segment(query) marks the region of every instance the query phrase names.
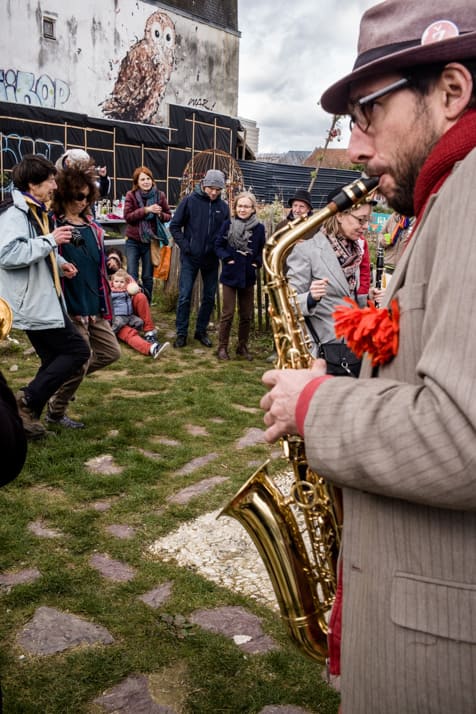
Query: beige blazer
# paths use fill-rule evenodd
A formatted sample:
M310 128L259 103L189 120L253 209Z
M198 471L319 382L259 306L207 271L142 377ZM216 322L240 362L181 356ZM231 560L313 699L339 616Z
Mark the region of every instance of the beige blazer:
M319 474L344 487L342 698L344 714L474 714L476 710L476 203L476 149L457 166L438 194L433 196L393 276L386 298L397 297L400 305L400 342L397 356L372 379L369 365L365 363L359 380L341 378L327 381L314 394L305 422L305 439L308 462Z

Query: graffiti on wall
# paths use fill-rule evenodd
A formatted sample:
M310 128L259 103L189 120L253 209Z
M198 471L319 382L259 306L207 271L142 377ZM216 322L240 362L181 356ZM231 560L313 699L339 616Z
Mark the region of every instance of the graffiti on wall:
M0 101L6 101L50 108L58 108L66 103L70 95L70 88L63 80L51 78L47 73L36 77L33 73L9 68L10 69L0 69Z
M196 107L204 109L209 111L213 111L216 105L216 101L209 100L208 98L200 97L191 97L188 101L187 106Z
M54 139L49 141L40 138L34 139L28 136L22 136L16 133L6 134L0 133L1 166L7 172L0 174L0 198L3 199L5 192L11 191L13 187L9 172L13 166L19 163L26 154L38 154L43 156L54 163L59 156L65 152L63 141Z
M100 105L104 114L110 118L147 123L152 123L165 93L174 66L176 39L174 23L166 13L154 12L146 21L143 38L134 44L122 59L115 85L109 97Z
M59 139L55 139L48 141L42 138L34 139L28 136L24 136L14 133L8 134L0 133L0 149L2 156L2 165L8 168L10 168L19 163L26 154L38 154L43 156L54 163L59 156L65 152L64 143Z

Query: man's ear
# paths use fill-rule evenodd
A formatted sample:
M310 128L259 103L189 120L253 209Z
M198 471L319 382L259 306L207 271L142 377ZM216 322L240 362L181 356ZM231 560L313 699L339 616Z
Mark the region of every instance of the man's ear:
M471 101L473 90L473 80L470 72L464 65L454 62L446 65L441 74L438 84L438 89L443 92L445 118L450 121L456 121L467 108Z

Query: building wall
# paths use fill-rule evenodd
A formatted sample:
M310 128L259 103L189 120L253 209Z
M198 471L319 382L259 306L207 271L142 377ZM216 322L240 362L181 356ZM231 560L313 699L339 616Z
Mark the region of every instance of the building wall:
M200 108L231 116L237 115L239 34L236 30L236 0L227 0L228 13L221 16L215 0L171 2L142 2L135 0L86 0L72 5L61 0L5 0L6 12L2 13L2 41L0 49L0 101L28 104L100 117L168 126L168 103ZM53 21L56 39L43 38L45 17Z
M200 0L177 0L173 1L162 0L162 4L183 11L190 16L195 17L224 28L237 31L238 27L238 9L236 0Z

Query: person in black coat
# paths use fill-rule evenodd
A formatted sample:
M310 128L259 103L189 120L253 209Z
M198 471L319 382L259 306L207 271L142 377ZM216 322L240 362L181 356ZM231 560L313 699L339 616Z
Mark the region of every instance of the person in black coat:
M19 415L16 400L2 373L0 371L0 451L2 455L2 467L0 471L0 486L4 486L18 476L25 462L27 451L27 443L22 421Z
M178 206L170 223L170 231L180 250L181 264L179 283L179 292L176 316L176 328L177 334L173 347L180 348L186 346L193 288L199 271L203 282L203 295L197 317L194 337L207 347L212 347L212 342L206 333L215 301L218 279L219 262L215 250L215 241L223 224L229 217L229 207L221 198L221 192L225 187L225 177L222 171L209 169L194 192L184 198Z
M229 360L228 345L237 300L239 315L237 355L249 360L253 359L248 350L248 344L254 300L254 286L256 282L256 271L262 264L262 253L265 242L265 229L256 216L256 198L251 192L242 192L236 196L234 203L234 217L224 224L215 244L216 253L223 263L220 278L222 286L223 303L219 328L219 342L217 354L219 360Z
M17 402L13 393L8 386L0 371L0 446L2 457L2 467L0 471L0 486L6 485L18 476L25 462L27 451L27 442L23 424L18 412ZM2 712L2 692L0 687L0 712Z

